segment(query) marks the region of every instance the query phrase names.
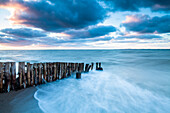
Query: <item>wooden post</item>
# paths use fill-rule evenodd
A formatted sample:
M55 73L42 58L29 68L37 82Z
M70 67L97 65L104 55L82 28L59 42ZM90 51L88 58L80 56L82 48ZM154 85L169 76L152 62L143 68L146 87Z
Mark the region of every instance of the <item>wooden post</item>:
M76 70L76 63L74 63L74 67L73 72L77 71Z
M59 61L58 66L58 79L61 79L61 63Z
M52 71L53 67L52 63L49 63L49 68L50 74L49 78L50 76L50 82L52 82L53 76L53 69Z
M81 72L77 72L76 75L76 79L81 79Z
M30 64L30 69L31 81L31 85L32 87L35 83L35 78L33 68L33 64Z
M101 62L99 62L99 67L101 67Z
M42 72L41 71L42 67L42 63L38 63L38 75L39 81L38 79L38 84L42 84Z
M68 64L67 68L68 72L67 76L71 76L71 63L68 63Z
M63 74L63 78L66 78L66 75L67 71L66 73L67 69L67 63L64 63Z
M96 63L96 70L98 70L98 63Z
M81 63L79 63L78 66L78 72L81 72Z
M93 70L94 63L92 61L91 66L91 70Z
M22 62L19 62L19 68L17 69L19 69L18 73L19 71L18 75L19 73L19 86L21 89L23 84L22 83Z
M12 85L12 89L15 90L16 88L16 64L17 63L13 62L11 64L11 69L12 81L11 79L12 83L11 81Z
M23 85L25 89L27 84L25 83L27 83L26 81L25 68L25 62L22 62L22 70L23 74L22 72L23 76L23 80L24 84Z
M26 85L31 86L31 82L30 69L30 63L27 63L27 78L28 84Z
M11 63L7 62L5 64L5 76L6 80L5 78L6 87L5 91L10 92L11 88L11 79L10 68L10 64Z
M4 63L0 62L0 93L4 92L3 91L3 84L4 72Z
M53 64L53 68L54 76L53 81L56 81L57 77L57 68L56 64L57 66L56 62L54 63Z
M88 73L91 67L91 65L90 65L87 70Z
M77 62L76 64L75 62L75 71L78 71L78 67L79 67Z
M71 72L73 72L74 68L73 64L74 65L75 64L71 63Z
M50 80L50 72L49 63L47 63L47 82L51 81Z
M82 63L81 68L81 72L84 72L84 63Z
M89 64L86 64L85 68L85 72L89 72L88 71Z
M102 72L103 68L101 66L101 62L99 62L99 67L95 70L101 70Z
M60 69L61 73L60 76L61 74L61 78L59 79L63 79L63 74L64 64L62 63L60 63L61 67Z
M69 63L69 71L71 77L71 63Z
M46 63L43 63L43 78L46 82L47 80L47 76L46 78L47 72L47 68Z
M37 63L34 63L34 75L35 79L33 80L35 80L35 84L33 85L37 85L38 83L38 79L37 81L38 76L37 71Z
M57 61L56 66L56 81L59 77L59 63Z

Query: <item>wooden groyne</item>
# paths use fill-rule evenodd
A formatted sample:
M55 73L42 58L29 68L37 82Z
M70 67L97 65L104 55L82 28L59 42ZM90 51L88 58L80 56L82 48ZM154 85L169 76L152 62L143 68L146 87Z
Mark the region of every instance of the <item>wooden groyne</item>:
M19 62L18 64L18 68L16 66L16 62L0 62L0 93L7 92L9 92L13 90L17 90L25 88L42 84L58 80L69 77L70 76L74 73L76 73L76 78L79 79L81 78L81 73L84 72L89 72L89 70L93 70L94 63L84 65L86 64L82 63L74 63L60 62L56 62L50 63L52 62L42 63L32 63L34 64L23 62ZM102 66L101 68L101 63L96 63L96 70L103 70ZM18 70L18 74L16 70L17 68Z

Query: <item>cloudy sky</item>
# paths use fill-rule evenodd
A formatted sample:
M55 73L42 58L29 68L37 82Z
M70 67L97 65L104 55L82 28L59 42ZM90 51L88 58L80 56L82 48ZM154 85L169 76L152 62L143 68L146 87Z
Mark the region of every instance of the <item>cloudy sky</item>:
M170 4L169 0L0 0L0 49L130 49L163 49L170 48Z

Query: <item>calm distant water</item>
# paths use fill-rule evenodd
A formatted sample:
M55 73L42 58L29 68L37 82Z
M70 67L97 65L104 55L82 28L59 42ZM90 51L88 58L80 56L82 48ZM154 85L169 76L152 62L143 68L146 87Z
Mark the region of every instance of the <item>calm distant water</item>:
M93 70L87 74L83 74L81 80L76 80L74 76L58 81L42 85L37 87L38 89L34 96L38 100L40 108L46 113L169 113L170 111L170 50L47 50L35 51L29 50L31 51L0 51L0 61L13 61L20 62L18 61L37 62L59 62L63 61L70 62L83 62L87 63L100 61L105 71L100 72Z

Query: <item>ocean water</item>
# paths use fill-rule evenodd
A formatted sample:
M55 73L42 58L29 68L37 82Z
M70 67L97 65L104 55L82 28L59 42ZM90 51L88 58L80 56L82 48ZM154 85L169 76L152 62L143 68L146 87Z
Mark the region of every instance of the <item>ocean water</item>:
M41 108L44 113L170 113L170 50L40 50L42 51L36 50L34 51L30 50L25 51L0 51L0 61L13 61L20 62L18 61L37 62L59 62L63 61L70 62L83 62L87 63L96 62L102 62L102 66L104 69L104 71L96 71L94 70L87 73L82 74L82 79L79 80L75 79L75 75L68 78L50 83L37 86L37 90L34 95L35 99L38 100L39 107Z

